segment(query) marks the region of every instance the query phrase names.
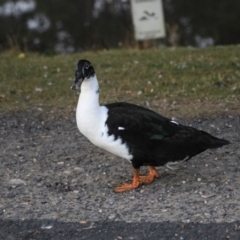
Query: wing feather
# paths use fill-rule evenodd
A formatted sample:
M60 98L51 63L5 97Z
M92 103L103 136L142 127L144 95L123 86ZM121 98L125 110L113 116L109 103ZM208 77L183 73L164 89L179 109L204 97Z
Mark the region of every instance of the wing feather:
M106 122L109 130L109 134L114 134L116 138L119 134L119 127L124 128L124 131L133 132L131 133L137 132L141 132L143 136L147 137L150 140L161 140L174 134L179 131L179 125L171 122L171 120L162 116L159 114L149 109L128 103L121 102L119 103L114 103L106 105L108 109L108 118ZM120 131L123 132L123 130Z

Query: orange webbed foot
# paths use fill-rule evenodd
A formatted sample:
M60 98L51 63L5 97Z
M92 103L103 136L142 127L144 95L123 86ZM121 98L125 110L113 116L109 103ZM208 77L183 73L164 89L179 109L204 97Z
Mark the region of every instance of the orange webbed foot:
M123 192L131 190L139 187L140 184L139 179L139 169L134 169L134 174L132 183L124 183L114 188L114 191L117 192Z
M139 181L137 184L129 183L124 183L114 188L114 191L117 192L122 192L129 191L136 188L140 185Z
M142 184L148 184L154 181L154 179L159 177L159 175L158 173L153 166L149 166L149 174L145 176L139 176L140 169L134 169L134 174L132 183L124 183L114 188L114 191L117 192L123 192L131 190L137 188Z
M154 179L159 177L159 174L158 173L153 166L149 166L149 174L145 176L139 176L139 179L140 183L144 184L148 184L154 181Z

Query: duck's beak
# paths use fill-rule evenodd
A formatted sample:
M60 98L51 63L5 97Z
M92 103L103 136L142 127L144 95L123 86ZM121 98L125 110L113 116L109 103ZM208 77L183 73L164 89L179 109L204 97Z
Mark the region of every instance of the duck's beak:
M79 71L76 71L75 77L75 81L71 88L73 90L75 90L80 87L84 79L82 75Z

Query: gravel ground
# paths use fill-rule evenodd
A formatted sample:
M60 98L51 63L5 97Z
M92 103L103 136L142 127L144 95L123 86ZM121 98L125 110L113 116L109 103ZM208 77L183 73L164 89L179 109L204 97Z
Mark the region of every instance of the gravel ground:
M128 162L110 154L94 146L79 133L76 125L74 112L67 116L60 116L52 112L50 116L36 110L10 114L0 113L0 120L0 189L0 218L2 223L0 228L2 235L7 223L10 229L16 229L24 223L28 223L32 226L47 220L51 221L69 228L69 224L89 227L94 221L99 227L103 223L121 226L126 222L130 226L137 225L141 231L151 224L151 228L155 229L157 225L178 226L186 225L193 230L191 226L217 226L223 224L232 224L231 228L236 230L236 234L230 239L240 239L240 232L238 226L240 219L240 175L240 151L239 147L240 139L240 117L225 114L214 119L196 119L189 121L177 120L181 123L193 126L207 131L216 136L226 138L233 143L219 149L205 152L190 160L184 167L175 172L170 171L163 167L158 168L161 177L153 183L129 192L117 194L113 192L113 187L125 181L130 181L132 177L132 167ZM115 235L116 239L121 239L121 235ZM131 239L145 239L143 234L140 238ZM142 173L146 172L147 168L143 168ZM161 239L175 239L167 237ZM38 239L36 238L22 238L26 239ZM203 232L208 233L203 227ZM219 236L223 236L221 231ZM6 235L9 231L5 230Z

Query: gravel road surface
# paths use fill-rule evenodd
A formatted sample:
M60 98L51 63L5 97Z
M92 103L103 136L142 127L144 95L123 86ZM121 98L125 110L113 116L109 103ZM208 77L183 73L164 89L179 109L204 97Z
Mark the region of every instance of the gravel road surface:
M177 120L181 123L193 126L209 132L214 135L229 140L231 144L215 150L207 151L197 156L184 165L185 166L174 173L164 167L157 168L161 177L153 183L129 192L117 194L113 192L113 187L125 181L130 181L132 177L132 166L126 161L110 154L94 146L84 137L79 132L76 125L74 112L67 116L35 110L8 114L0 113L0 239L7 239L240 239L240 117L226 114L213 119ZM141 172L146 173L147 168L143 168Z

